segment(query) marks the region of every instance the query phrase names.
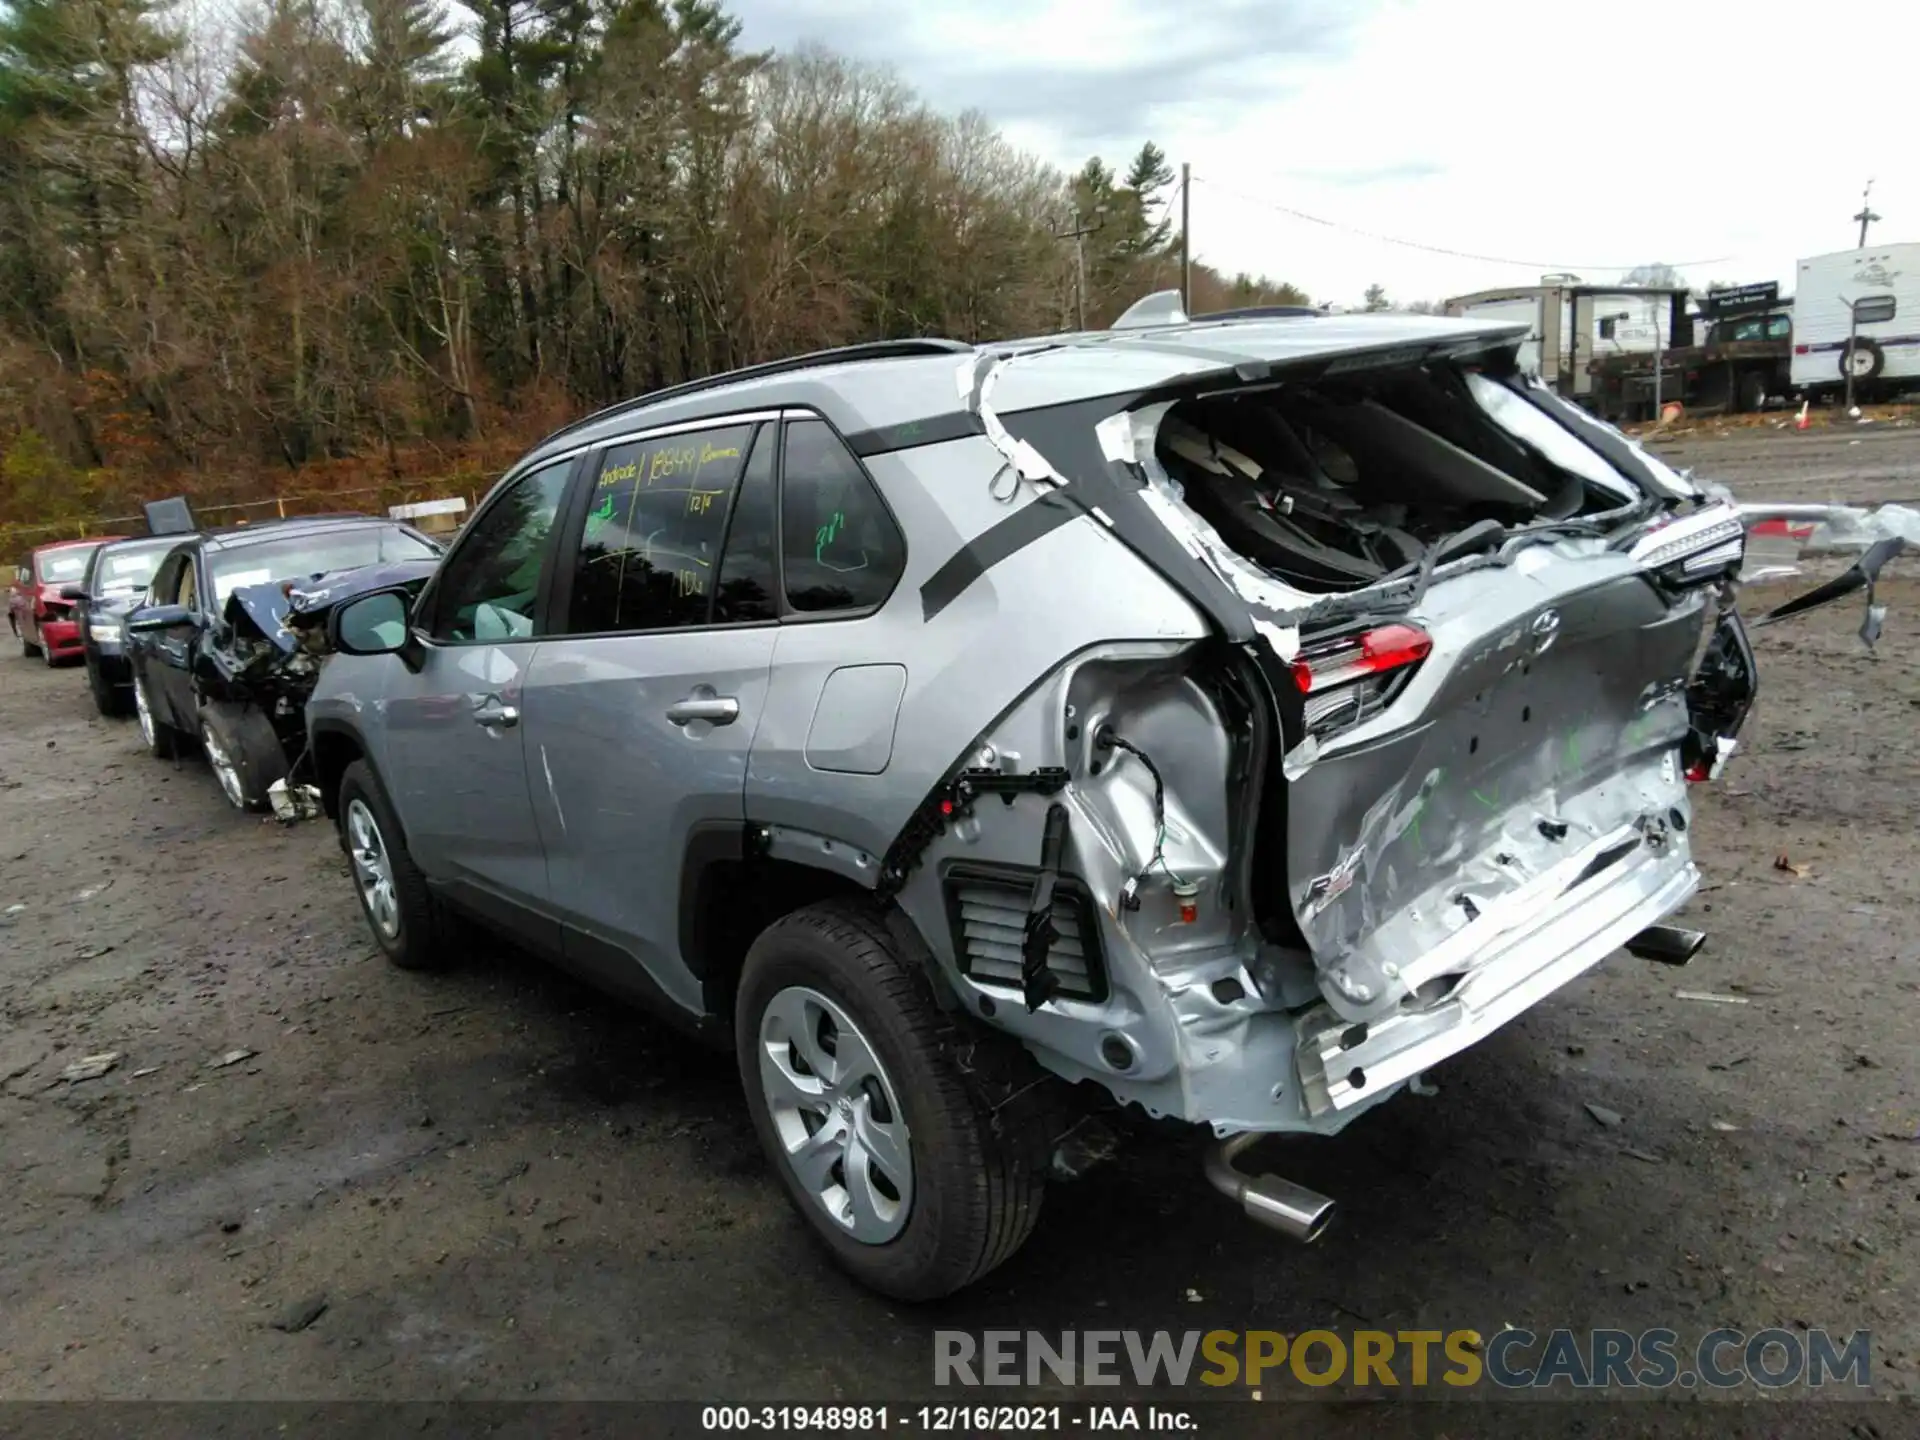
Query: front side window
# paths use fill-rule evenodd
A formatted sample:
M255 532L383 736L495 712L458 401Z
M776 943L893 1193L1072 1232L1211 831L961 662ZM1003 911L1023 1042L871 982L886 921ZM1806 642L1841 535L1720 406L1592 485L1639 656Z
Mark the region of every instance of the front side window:
M136 593L147 588L161 562L173 547L170 540L142 545L112 546L97 552L89 574L88 589L99 596Z
M191 610L198 610L197 570L193 558L190 554L184 558L174 579L176 585L170 601Z
M441 567L433 609L432 638L456 643L531 637L538 597L548 561L549 541L573 463L571 459L555 462L520 477L476 518Z
M708 623L735 489L754 429L749 424L656 437L613 446L601 453L580 541L567 616L567 630L574 634L682 628Z
M803 420L785 426L781 490L782 557L786 598L793 610L805 612L869 609L884 601L905 569L905 545L899 530L858 462L823 420Z

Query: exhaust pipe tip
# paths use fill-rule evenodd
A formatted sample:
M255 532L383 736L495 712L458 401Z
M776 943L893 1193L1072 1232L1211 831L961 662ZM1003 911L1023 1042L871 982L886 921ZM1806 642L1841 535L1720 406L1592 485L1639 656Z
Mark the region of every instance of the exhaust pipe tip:
M1333 1219L1336 1201L1304 1186L1271 1174L1248 1175L1236 1168L1236 1157L1261 1137L1258 1132L1246 1132L1217 1143L1209 1150L1205 1166L1207 1178L1214 1188L1238 1204L1248 1218L1299 1243L1308 1244L1319 1239Z
M1677 967L1687 965L1706 942L1707 933L1672 925L1656 924L1640 932L1626 942L1624 948L1636 958Z

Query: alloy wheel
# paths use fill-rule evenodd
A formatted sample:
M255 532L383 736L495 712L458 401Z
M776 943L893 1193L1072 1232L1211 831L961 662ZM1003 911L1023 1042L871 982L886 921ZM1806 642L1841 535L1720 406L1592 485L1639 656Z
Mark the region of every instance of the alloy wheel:
M246 808L246 797L243 783L234 759L229 755L215 727L203 721L202 730L202 742L208 761L216 776L225 795L236 808Z
M388 940L397 939L400 928L400 917L390 858L376 819L364 801L356 797L349 802L346 814L348 845L356 881L366 913L377 931Z
M154 747L156 740L155 720L152 713L144 680L136 677L134 688L135 707L139 728L143 739L149 748Z
M910 1136L896 1088L872 1045L842 1006L815 989L792 985L774 994L761 1016L759 1070L765 1100L787 1164L813 1201L851 1238L865 1244L882 1245L899 1234L909 1219L913 1194Z

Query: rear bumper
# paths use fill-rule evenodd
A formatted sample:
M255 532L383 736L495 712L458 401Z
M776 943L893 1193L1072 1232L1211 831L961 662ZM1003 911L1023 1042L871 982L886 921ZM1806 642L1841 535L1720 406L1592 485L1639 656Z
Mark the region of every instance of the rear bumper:
M1673 839L1654 849L1642 840L1639 855L1609 867L1478 946L1460 970L1450 956L1443 973L1460 977L1447 995L1421 1009L1406 1008L1363 1026L1344 1020L1323 1003L1296 1019L1296 1069L1308 1113L1318 1120L1354 1108L1476 1042L1599 963L1637 933L1677 910L1696 890L1700 878L1684 844ZM1601 837L1592 848L1597 854L1622 836Z

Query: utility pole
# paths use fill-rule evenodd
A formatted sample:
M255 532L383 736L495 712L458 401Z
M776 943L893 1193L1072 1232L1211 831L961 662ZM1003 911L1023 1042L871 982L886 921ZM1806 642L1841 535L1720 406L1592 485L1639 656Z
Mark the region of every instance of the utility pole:
M1180 263L1180 293L1183 314L1191 316L1190 277L1190 186L1191 180L1189 163L1183 162L1181 170Z
M1870 178L1863 192L1862 210L1853 217L1860 225L1858 248L1865 249L1869 224L1881 220L1881 216L1871 210L1869 203L1871 188L1873 182Z
M1103 203L1095 206L1092 225L1083 224L1080 210L1076 204L1072 229L1053 233L1057 239L1074 239L1076 249L1076 328L1081 331L1086 330L1086 277L1084 247L1084 237L1103 228L1107 206Z

